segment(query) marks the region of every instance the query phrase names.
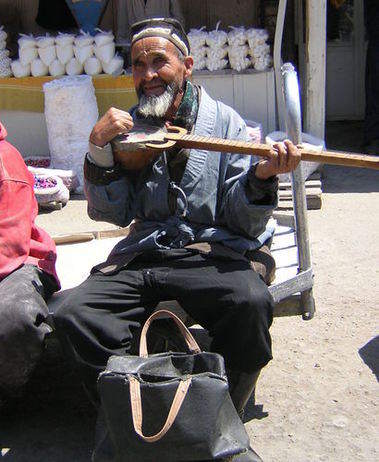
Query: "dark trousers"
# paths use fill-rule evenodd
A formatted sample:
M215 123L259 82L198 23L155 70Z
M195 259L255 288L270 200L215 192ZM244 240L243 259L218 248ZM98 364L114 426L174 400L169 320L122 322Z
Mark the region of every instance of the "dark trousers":
M224 356L227 368L249 373L261 368L272 358L269 328L272 322L273 301L266 285L251 268L248 261L215 258L188 249L154 252L149 258L140 256L127 267L110 274L104 274L99 271L93 272L88 279L70 293L56 313L54 319L55 327L63 345L79 371L84 372L84 379L92 382L105 367L110 355L124 355L129 352L134 336L139 334L141 326L160 301L175 299L194 320L208 330L212 339L211 350Z
M52 277L44 273L36 267L31 265L24 265L9 275L0 282L0 393L11 395L17 392L18 388L26 383L38 360L43 350L46 335L52 331L51 327L47 324L48 309L45 301L56 288L56 284Z

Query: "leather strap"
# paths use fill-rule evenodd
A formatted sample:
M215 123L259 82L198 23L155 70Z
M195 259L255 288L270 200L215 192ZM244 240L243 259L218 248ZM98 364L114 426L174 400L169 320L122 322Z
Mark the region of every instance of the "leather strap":
M140 357L148 357L147 344L146 338L148 330L153 320L159 318L165 317L165 318L169 317L173 319L182 333L186 343L189 349L192 353L200 353L201 350L198 344L190 332L179 318L175 314L170 311L166 310L160 310L155 312L149 317L145 323L141 333L139 353Z
M165 423L160 431L154 435L148 436L143 435L142 430L143 419L140 384L139 381L133 376L129 374L130 397L133 425L136 432L145 442L152 443L161 439L172 426L178 414L189 389L192 379L191 377L185 380L180 382L176 391L175 396L171 405L169 413Z

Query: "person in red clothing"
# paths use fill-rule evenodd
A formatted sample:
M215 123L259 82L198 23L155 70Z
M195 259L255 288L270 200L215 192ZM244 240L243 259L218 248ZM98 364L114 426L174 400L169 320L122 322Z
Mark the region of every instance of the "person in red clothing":
M14 396L27 381L43 350L45 337L52 330L47 321L48 310L46 302L53 292L59 289L59 282L55 269L56 254L55 243L47 233L35 225L38 208L33 189L34 177L28 170L20 153L9 143L5 140L7 134L4 127L0 122L0 406L8 396Z

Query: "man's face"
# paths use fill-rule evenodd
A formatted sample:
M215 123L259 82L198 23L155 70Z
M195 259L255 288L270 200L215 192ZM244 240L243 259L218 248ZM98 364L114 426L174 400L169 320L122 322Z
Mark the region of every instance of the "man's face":
M186 79L191 75L193 63L192 57L187 57L181 60L178 55L178 51L174 44L164 38L158 37L148 37L137 41L133 46L131 51L132 63L132 70L136 91L139 98L139 111L145 116L164 117L173 104L177 99Z

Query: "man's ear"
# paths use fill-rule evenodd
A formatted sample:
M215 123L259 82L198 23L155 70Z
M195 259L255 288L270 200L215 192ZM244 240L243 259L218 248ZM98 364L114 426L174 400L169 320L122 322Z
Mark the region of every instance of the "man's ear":
M184 58L185 73L184 77L187 78L192 75L192 73L194 61L192 56L188 56Z

